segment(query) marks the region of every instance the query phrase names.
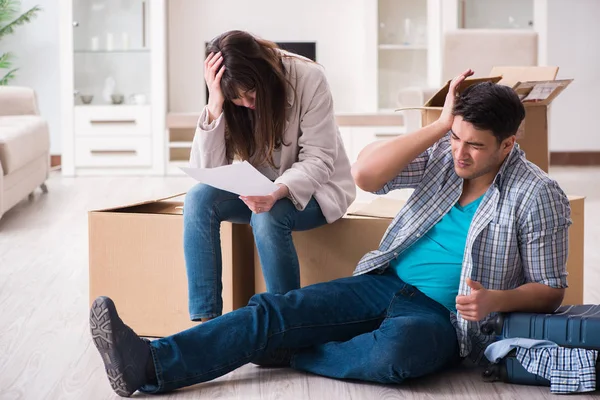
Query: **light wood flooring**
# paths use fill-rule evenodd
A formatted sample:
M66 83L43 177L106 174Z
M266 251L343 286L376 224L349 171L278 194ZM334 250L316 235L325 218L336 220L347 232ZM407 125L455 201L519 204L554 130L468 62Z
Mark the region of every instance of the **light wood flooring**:
M33 200L24 200L0 219L0 399L117 399L110 388L99 357L90 339L88 317L87 211L185 191L194 183L189 178L146 178L138 177L116 178L64 178L55 171L48 182L49 194L43 195L37 190ZM168 399L461 399L529 399L556 398L545 388L481 382L478 370L460 369L397 386L389 386L334 380L283 369L262 369L252 365L247 365L217 380L161 396ZM567 193L587 196L585 212L585 302L600 303L600 168L555 168L551 172ZM600 391L593 395L577 395L578 399L600 398ZM134 398L156 397L137 393Z

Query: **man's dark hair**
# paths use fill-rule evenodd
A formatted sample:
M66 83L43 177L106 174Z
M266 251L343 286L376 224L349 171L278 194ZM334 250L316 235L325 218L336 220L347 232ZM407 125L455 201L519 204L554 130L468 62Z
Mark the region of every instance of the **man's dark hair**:
M525 110L516 92L510 87L490 82L485 82L473 85L465 89L456 100L453 111L453 115L460 116L466 121L472 124L479 130L491 130L499 143L510 136L515 135L521 123L525 116Z

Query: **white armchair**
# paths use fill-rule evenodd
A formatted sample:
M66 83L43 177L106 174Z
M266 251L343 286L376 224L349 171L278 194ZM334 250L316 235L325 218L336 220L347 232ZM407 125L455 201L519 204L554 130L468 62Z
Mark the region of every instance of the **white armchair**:
M8 210L31 193L39 185L45 193L47 189L44 183L49 173L49 132L47 123L39 114L35 92L31 89L22 87L0 86L0 218Z

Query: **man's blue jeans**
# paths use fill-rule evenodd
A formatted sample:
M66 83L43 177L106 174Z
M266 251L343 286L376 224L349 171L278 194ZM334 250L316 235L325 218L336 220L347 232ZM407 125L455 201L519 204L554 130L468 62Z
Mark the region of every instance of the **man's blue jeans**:
M413 287L401 281L391 270L382 274L372 273L313 285L281 295L266 293L253 296L247 306L172 336L150 342L156 369L158 385L146 385L140 390L153 393L168 391L217 378L247 363L261 359L279 349L294 349L289 366L293 368L333 378L354 379L383 383L399 383L407 378L418 377L435 372L459 360L457 337L450 319L450 311Z
M327 223L316 200L312 199L303 211L298 211L288 198L277 201L269 212L254 214L236 194L220 190L207 185L199 184L192 188L186 195L184 206L184 251L188 281L189 307L190 319L195 320L219 316L222 312L222 264L220 234L220 225L223 220L241 224L251 224L268 292L282 294L300 287L299 262L292 238L292 231L310 230ZM252 268L252 259L247 267Z

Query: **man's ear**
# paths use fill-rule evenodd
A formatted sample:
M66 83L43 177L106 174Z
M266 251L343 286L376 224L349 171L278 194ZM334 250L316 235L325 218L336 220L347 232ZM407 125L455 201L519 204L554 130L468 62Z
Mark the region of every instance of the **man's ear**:
M501 144L501 150L504 154L508 154L512 149L513 148L516 141L516 135L513 135L503 140Z

